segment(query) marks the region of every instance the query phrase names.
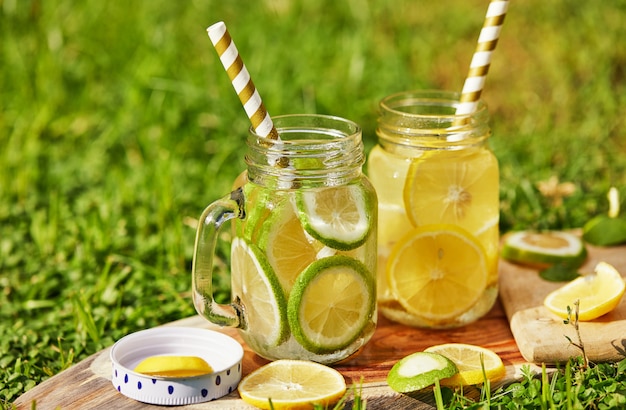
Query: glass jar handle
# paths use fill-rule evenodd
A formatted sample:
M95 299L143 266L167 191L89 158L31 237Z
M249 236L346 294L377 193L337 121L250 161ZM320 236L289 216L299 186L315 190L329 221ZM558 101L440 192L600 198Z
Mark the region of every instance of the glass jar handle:
M192 281L194 305L198 313L213 323L223 326L242 328L245 323L241 306L235 302L230 304L219 304L213 299L212 282L213 260L219 231L224 222L237 218L243 219L245 217L244 198L242 189L238 188L226 196L214 202L205 209L200 218L197 230L192 267Z

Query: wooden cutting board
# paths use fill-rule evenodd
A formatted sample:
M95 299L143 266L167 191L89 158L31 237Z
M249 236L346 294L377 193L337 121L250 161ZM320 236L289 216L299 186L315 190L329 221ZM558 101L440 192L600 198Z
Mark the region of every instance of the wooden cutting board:
M538 270L510 263L502 260L500 266L500 297L507 316L510 322L511 329L523 357L530 362L552 364L565 361L572 356L580 355L580 350L569 343L567 336L574 342L578 340L573 326L564 324L562 319L554 315L543 306L543 300L553 290L563 286L563 283L548 282L540 278ZM587 322L580 322L580 333L589 359L593 361L618 361L626 357L626 297L624 297L618 307L613 311L595 320ZM604 261L613 265L626 278L626 246L600 248L587 245L589 255L587 260L580 270L581 273L591 273L598 262Z

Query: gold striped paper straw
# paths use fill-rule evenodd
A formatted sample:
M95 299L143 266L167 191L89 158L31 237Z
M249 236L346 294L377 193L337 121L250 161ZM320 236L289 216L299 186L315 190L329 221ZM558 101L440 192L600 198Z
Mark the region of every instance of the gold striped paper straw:
M276 140L280 139L277 131L250 76L248 71L240 56L236 46L223 22L219 22L214 24L207 29L208 34L226 71L250 121L256 133L261 136Z
M492 54L496 47L502 26L507 12L509 0L491 0L487 12L483 26L481 30L477 44L463 88L460 99L460 103L456 111L456 115L461 115L470 114L474 112L483 89L485 81L491 62Z

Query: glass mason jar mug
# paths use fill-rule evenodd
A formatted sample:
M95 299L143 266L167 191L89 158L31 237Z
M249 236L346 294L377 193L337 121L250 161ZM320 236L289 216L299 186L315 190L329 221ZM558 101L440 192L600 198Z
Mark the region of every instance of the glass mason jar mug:
M242 338L257 354L271 360L285 358L311 360L328 364L346 359L360 350L374 333L377 317L376 295L377 201L375 191L362 171L364 157L361 129L356 123L336 117L315 115L275 116L274 122L281 139L275 140L260 137L251 130L247 140L246 171L238 179L232 193L208 206L201 217L197 232L192 272L194 305L199 313L213 323L239 328ZM231 304L219 304L213 299L211 282L214 252L220 228L226 220L232 220L231 269Z
M486 144L491 133L488 123L489 117L485 103L479 102L476 112L466 115L455 115L459 99L458 93L440 91L415 91L390 95L381 101L377 132L379 144L371 150L368 160L368 174L377 191L379 199L378 288L379 309L389 319L412 326L439 328L460 326L478 319L490 310L496 300L498 291L499 187L499 172L497 160Z

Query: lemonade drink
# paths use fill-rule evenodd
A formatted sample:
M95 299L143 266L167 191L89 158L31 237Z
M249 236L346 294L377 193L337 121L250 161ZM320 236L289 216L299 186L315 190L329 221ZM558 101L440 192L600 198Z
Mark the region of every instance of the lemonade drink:
M376 326L376 284L377 198L373 188L361 170L364 160L360 128L352 122L338 118L314 115L275 117L275 124L281 137L280 141L266 139L252 133L248 140L247 171L238 178L235 189L229 196L209 206L202 216L197 236L193 271L195 306L199 313L216 323L240 328L241 337L258 354L269 359L305 359L327 364L343 360L356 353L370 338ZM232 301L231 305L219 305L212 299L210 282L211 260L218 227L225 219L232 219L231 269Z
M413 326L441 328L460 326L480 318L493 306L498 293L499 175L497 160L487 146L489 136L488 111L482 102L472 115L455 116L458 94L433 91L429 92L409 92L392 95L381 101L379 123L377 131L379 144L372 149L368 161L368 174L379 196L378 267L378 298L380 311L389 319Z

